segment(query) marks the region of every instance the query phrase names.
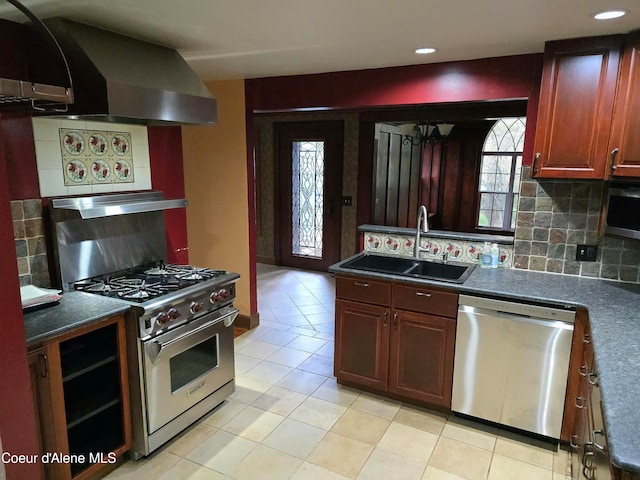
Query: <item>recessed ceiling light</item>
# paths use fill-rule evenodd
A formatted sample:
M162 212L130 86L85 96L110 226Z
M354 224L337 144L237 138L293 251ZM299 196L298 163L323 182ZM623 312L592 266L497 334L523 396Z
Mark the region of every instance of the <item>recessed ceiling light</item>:
M629 12L626 10L612 10L608 11L597 12L591 16L595 19L600 20L614 19L621 17L627 14Z
M415 51L416 54L430 54L435 52L437 50L434 48L428 47L424 47L422 48L417 48Z

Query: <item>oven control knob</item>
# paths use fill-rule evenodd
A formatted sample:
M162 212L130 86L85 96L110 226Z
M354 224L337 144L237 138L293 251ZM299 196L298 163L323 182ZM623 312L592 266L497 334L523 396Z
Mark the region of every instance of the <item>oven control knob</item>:
M190 312L193 314L195 314L203 310L204 308L204 304L201 302L193 302L190 307Z
M162 312L156 316L156 322L161 326L171 321L171 317L168 313Z
M180 312L176 309L175 308L171 308L167 313L169 317L173 320L178 318L181 316Z
M211 303L222 302L230 296L230 292L226 289L221 289L220 291L214 292L210 295L210 299Z

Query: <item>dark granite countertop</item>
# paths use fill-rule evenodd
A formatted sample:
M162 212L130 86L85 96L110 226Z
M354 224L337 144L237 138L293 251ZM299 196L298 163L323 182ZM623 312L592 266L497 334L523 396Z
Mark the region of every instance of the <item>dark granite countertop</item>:
M635 473L640 473L640 351L640 285L556 274L503 268L493 269L476 268L463 285L435 281L415 279L394 275L360 272L340 266L357 255L329 267L332 273L361 274L366 276L456 289L462 293L496 296L514 300L531 301L555 305L586 308L589 314L596 363L601 391L604 417L612 463L625 470Z
M50 339L61 334L90 323L128 310L131 305L120 300L88 293L76 291L64 292L62 298L58 303L33 311L24 314L25 336L28 345L33 345Z

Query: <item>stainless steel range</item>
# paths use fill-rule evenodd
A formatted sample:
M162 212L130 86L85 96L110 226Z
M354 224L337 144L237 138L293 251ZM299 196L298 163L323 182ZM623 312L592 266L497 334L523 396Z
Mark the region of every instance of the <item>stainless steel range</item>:
M233 332L232 325L239 312L233 305L238 274L186 265L173 265L164 263L166 252L163 210L168 203L155 193L151 200L149 194L53 199L51 216L55 239L55 254L60 284L63 290L74 289L107 296L132 304L131 314L127 321L133 437L132 457L137 458L147 455L222 402L235 388ZM109 216L106 211L126 213Z

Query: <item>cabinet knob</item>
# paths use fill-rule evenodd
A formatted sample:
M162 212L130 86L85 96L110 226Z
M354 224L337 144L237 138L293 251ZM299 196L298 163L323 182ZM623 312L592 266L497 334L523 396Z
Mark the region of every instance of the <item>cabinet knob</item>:
M619 148L615 148L611 151L610 156L610 168L612 172L613 173L617 168L617 166L615 164L615 159L617 155L619 152Z
M393 325L394 323L394 329L396 329L397 331L398 325L398 314L396 311L394 314Z
M367 283L362 282L354 281L354 285L356 286L363 287L369 287L369 284Z
M579 375L585 377L590 373L588 369L587 365L581 365L579 368Z
M386 309L383 314L383 327L386 328L388 327L388 312Z
M575 398L575 405L577 408L584 409L585 407L585 400L583 397L579 396Z

